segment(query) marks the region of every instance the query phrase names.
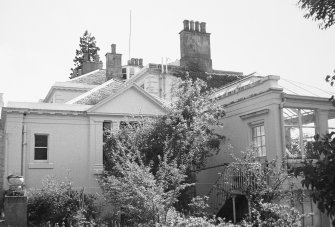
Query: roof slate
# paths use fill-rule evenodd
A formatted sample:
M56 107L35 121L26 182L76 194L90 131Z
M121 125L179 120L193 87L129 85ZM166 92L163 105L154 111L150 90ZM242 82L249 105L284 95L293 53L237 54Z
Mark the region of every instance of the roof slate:
M90 105L94 105L98 103L104 99L115 93L122 87L123 83L123 82L111 79L112 80L110 80L91 90L83 94L68 102L70 104L77 104Z
M74 83L81 83L91 85L100 85L106 82L106 76L105 78L106 72L103 68L102 70L96 70L78 77L72 79L67 82Z

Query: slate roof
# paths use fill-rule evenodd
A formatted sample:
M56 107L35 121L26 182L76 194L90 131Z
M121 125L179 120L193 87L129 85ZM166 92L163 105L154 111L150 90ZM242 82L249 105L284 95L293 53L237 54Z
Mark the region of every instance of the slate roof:
M115 93L122 87L123 87L123 82L117 80L111 79L87 92L67 102L67 104L75 104L90 105L94 105L106 98Z
M96 70L78 77L72 79L67 82L74 83L79 83L91 85L100 85L107 81L105 76L106 72L105 69L100 69L102 70Z

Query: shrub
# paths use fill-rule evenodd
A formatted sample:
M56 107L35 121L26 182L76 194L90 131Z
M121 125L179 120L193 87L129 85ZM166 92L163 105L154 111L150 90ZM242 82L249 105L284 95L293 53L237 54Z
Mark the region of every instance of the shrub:
M28 191L28 222L30 226L45 226L49 224L53 225L58 224L61 226L64 222L66 225L73 224L75 225L86 222L92 223L96 216L97 212L97 208L95 205L95 196L90 194L85 194L83 190L77 191L72 189L70 181L60 182L60 183L52 176L47 176L42 182L42 189L32 189Z
M251 208L251 217L246 218L246 221L249 221L252 226L260 226L264 227L277 226L296 227L301 226L301 220L304 215L300 214L294 207L290 207L286 205L281 205L273 203L264 203L261 201L258 203L259 207L255 208L256 207Z

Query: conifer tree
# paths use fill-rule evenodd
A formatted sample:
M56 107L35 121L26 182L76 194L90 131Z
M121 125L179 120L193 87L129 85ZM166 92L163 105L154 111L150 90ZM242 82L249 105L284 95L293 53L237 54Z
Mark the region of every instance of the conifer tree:
M96 46L96 41L94 36L93 36L86 30L83 35L84 36L80 37L79 49L76 50L76 55L74 59L73 58L74 64L74 68L71 68L71 70L70 79L74 78L78 76L78 69L82 69L82 65L84 60L84 53L88 53L88 59L89 61L93 61L97 58L99 58L98 52L100 48Z

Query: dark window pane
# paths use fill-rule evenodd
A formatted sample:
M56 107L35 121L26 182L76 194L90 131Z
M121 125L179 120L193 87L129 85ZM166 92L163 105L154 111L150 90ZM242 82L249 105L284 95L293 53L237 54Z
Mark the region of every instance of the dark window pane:
M35 148L35 152L34 159L37 160L47 160L47 148Z
M48 136L46 135L35 135L35 147L46 147L48 146L47 141Z

